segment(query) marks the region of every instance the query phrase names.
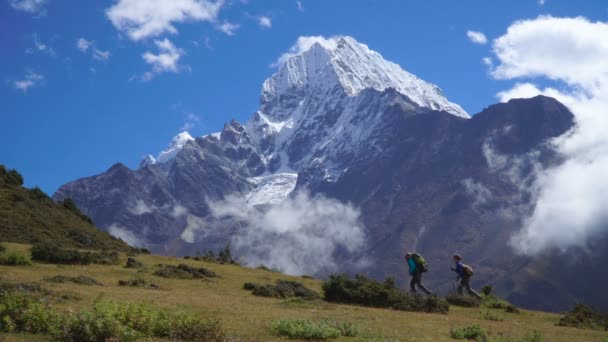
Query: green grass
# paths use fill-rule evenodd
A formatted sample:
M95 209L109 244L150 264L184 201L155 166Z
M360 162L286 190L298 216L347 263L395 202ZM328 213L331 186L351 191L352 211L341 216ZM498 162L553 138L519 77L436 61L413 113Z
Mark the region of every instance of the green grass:
M359 333L358 328L351 323L345 322L319 321L304 320L298 319L282 319L272 323L271 327L271 331L278 336L284 336L293 339L321 340L337 338L341 336L348 337L356 337Z
M453 341L450 333L452 328L479 325L487 332L489 341L514 342L539 342L526 335L536 330L547 342L588 341L606 342L607 333L603 331L556 326L562 315L542 312L522 310L518 315L508 314L496 309L483 308L502 317L503 321L484 320L480 316L480 309L452 306L448 314L432 314L421 312L411 312L328 302L319 300L279 299L253 296L251 292L243 289L243 283L276 284L277 280L286 280L299 282L317 293L322 293L322 282L316 280L287 276L283 274L231 265L150 255L139 255L137 259L150 267L143 270L124 268L128 255L121 253L117 265L59 265L35 262L29 266L0 266L0 284L6 283L13 284L12 288L24 288L30 297L45 296L48 290L56 300L52 302L53 312L92 313L97 302L144 304L153 311L168 312L182 312L198 318L203 322L219 322L222 331L229 337L249 341L284 341L288 337L276 335L270 328L274 322L287 318L315 322L348 322L359 331L355 337L339 336L334 341ZM159 264L176 266L182 263L195 267L203 266L219 276L214 278L198 279L179 279L158 277L153 274ZM84 286L70 282L60 283L50 283L43 280L58 274L68 277L89 276L104 284L104 286ZM1 333L0 338L9 341L49 341L50 334L35 335L31 333ZM119 286L118 281L132 278L142 277L149 283L157 284L158 288ZM4 243L9 252L27 254L31 246L9 243Z

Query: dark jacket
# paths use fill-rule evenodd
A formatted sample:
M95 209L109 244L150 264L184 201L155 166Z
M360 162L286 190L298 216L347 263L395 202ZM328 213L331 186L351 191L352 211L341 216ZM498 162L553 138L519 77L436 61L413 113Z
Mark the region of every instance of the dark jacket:
M460 278L464 278L466 276L462 262L458 261L455 268L452 268L453 271L457 273Z

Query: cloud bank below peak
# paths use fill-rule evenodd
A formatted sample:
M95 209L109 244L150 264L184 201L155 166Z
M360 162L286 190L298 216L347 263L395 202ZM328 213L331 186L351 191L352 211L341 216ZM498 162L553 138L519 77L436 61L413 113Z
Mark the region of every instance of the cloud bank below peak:
M572 247L588 247L591 241L608 233L608 216L605 205L608 201L608 180L605 176L608 172L608 96L608 41L599 38L608 36L608 23L591 21L583 17L563 18L541 16L535 19L518 21L510 26L505 34L494 41L493 51L498 63L491 73L495 79L522 80L510 89L498 93L497 97L504 102L512 98L532 97L541 94L554 97L568 106L575 116L576 127L570 132L550 143L565 160L560 165L536 172L535 183L532 187L533 209L531 214L525 218L522 229L512 238L511 243L515 250L523 254L537 254L551 249L566 250ZM541 81L545 86L538 86Z

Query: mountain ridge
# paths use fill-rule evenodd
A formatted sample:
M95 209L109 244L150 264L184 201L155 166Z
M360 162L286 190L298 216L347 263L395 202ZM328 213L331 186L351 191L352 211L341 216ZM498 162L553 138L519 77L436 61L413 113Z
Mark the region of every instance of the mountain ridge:
M546 168L561 161L547 143L574 128L574 117L566 107L554 99L542 96L493 105L471 118L452 112L434 110L432 105L422 106L394 87L366 88L349 92L337 77L330 82L313 81L311 88L304 83L308 69L334 74L330 50L319 43L286 61L274 77L285 78L275 87L265 82L260 108L247 123L242 124L234 120L227 122L221 132L195 138L184 143L169 162L144 164L137 171L114 166L105 174L68 183L56 191L55 200L70 197L104 229L133 233L142 244L159 253L175 255L191 254L202 249L216 249L252 232L245 222L228 217L217 217L209 204L220 203L234 197L244 199L245 211L256 208L263 214L269 207L291 200L294 194L304 192L351 204L358 208L367 239L357 255L350 255L345 248L337 248L333 254L342 271L368 274L376 278L394 275L403 282L405 275L399 263L405 250L419 249L434 265L449 262L447 256L456 251L470 257L474 267L480 270L479 283L500 280L496 285L507 296L536 307L565 308L575 298L581 298L572 286L560 283L546 268L536 267L543 276L534 278L524 273L517 280L573 295L550 303L518 290L509 288L509 272L522 272L532 259L515 255L506 242L516 231L532 204L510 175L532 178L530 162ZM429 274L429 284L441 291L448 291L451 284L449 271ZM365 257L374 261L367 268L354 269L350 262ZM509 173L509 158L519 158L522 168ZM275 245L269 240L259 253L268 253Z

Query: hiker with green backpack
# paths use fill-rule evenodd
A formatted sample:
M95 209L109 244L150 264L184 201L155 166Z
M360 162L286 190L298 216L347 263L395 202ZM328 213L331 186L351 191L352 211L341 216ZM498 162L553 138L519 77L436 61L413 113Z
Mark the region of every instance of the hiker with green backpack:
M473 290L471 286L471 278L473 275L473 269L468 265L466 265L461 262L462 258L460 255L457 254L452 257L456 265L450 269L458 274L457 282L458 280L458 293L463 296L463 289L466 289L468 294L482 300L483 298L480 294Z
M410 285L410 289L411 293L417 293L416 286L428 295L433 293L425 287L422 283L422 277L423 273L428 271L428 265L424 259L420 254L416 253L407 253L405 257L409 267L409 273L411 277Z

